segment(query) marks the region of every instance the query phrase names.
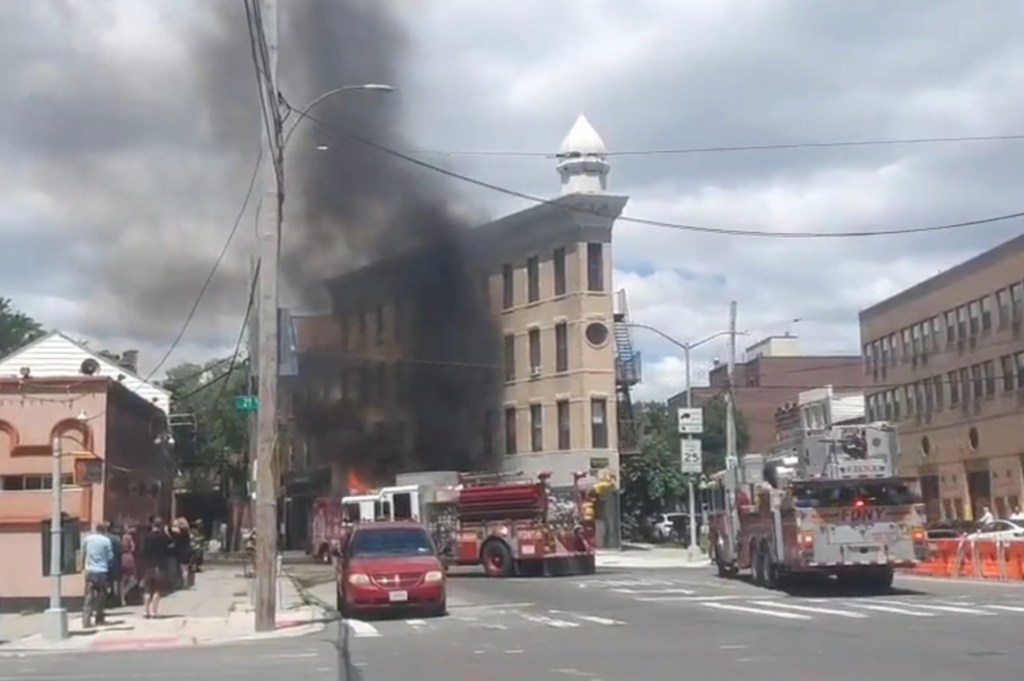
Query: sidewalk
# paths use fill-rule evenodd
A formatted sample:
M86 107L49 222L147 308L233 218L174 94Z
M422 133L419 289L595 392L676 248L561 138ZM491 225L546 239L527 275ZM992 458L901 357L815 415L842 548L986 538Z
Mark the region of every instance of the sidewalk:
M49 641L43 637L45 615L38 613L19 615L0 615L0 654L24 652L85 652L210 645L239 641L308 635L325 629L327 618L322 608L306 604L291 580L285 576L279 577L277 599L277 626L274 632L255 633L252 592L255 580L245 578L236 566L211 566L197 575L196 587L171 594L161 601L159 618L144 620L142 605L111 609L107 614L107 623L91 630L82 630L80 613L69 613L70 638L60 642Z
M623 550L598 550L596 557L597 568L661 569L677 568L688 569L708 568L711 564L709 559L705 557L697 561L691 561L687 550L677 547L657 547L649 544L623 543Z

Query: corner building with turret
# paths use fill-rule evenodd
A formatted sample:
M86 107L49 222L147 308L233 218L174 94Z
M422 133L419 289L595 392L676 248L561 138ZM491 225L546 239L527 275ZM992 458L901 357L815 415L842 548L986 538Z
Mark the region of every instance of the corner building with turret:
M503 469L531 475L550 471L553 486L571 486L573 472L609 469L618 476L621 454L633 453L637 446L629 391L640 379L639 353L634 352L628 330L624 294L613 295L611 246L613 227L628 199L608 191L609 166L606 145L584 115L580 115L562 143L556 166L562 189L558 197L469 230L469 239L482 290L499 333L500 352L490 370L500 372L501 397L486 414L451 414L480 433L479 447L500 459ZM416 443L431 430L410 407L414 400L416 363L408 361L406 342L410 323L409 301L394 297L409 269L400 257L347 273L330 284L332 314L294 318L300 373L293 397L288 451L283 456L282 492L292 516L288 534L300 533L313 496L345 492L352 466L375 461L371 475L384 478L389 469L404 468L402 452L418 446L440 446L444 443ZM600 511L599 535L605 547L619 544L618 501L614 494Z

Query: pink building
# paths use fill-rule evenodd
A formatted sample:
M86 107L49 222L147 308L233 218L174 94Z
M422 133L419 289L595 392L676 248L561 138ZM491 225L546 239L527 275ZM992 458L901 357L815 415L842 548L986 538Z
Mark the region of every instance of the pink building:
M58 435L62 453L63 510L85 531L102 521L128 526L146 521L152 515L170 515L174 467L166 443L167 422L165 411L110 377L82 375L63 377L0 378L0 553L6 560L0 575L0 609L10 612L44 605L49 592L48 580L42 573L42 522L50 517L52 481L51 441ZM83 585L80 575L66 577L64 592L69 606L80 603Z

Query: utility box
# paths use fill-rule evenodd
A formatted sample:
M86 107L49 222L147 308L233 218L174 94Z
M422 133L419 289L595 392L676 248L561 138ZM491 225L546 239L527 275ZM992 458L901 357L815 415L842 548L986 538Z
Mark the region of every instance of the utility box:
M79 519L70 517L63 513L62 519L61 538L62 553L61 558L61 575L70 575L78 573L76 556L81 547L81 529ZM52 576L50 569L51 547L51 519L46 519L41 524L41 539L42 571L43 576Z

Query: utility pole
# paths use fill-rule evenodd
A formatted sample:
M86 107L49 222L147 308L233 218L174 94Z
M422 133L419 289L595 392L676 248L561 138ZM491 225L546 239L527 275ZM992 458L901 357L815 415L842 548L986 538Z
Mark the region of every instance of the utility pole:
M728 389L726 395L726 469L733 469L738 466L737 443L737 438L735 418L734 374L736 358L736 342L737 332L736 328L737 312L737 302L733 300L730 304L729 335L730 339L730 347L727 370Z
M67 612L62 603L63 542L62 503L63 484L62 463L62 450L60 436L54 434L51 444L51 460L52 466L50 543L49 570L51 581L51 590L49 606L45 613L48 621L46 633L50 640L63 640L69 638Z
M277 495L274 460L278 437L277 405L278 353L278 280L282 221L279 171L283 173L281 133L277 83L278 37L278 0L259 0L263 31L268 59L261 81L261 96L268 121L261 121L263 147L262 162L262 201L258 231L260 258L258 320L258 388L255 524L256 533L255 586L255 629L259 632L273 631L276 625L277 563Z

